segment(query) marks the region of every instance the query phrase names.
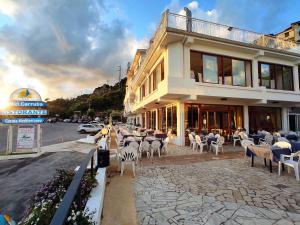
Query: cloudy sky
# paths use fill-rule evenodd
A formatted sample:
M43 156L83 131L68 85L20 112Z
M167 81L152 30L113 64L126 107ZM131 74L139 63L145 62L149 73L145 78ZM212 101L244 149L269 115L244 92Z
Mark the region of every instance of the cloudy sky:
M112 85L118 78L116 65L122 65L124 73L127 62L131 60L137 48L147 47L148 41L160 19L162 12L168 8L173 12L179 12L184 6L188 6L192 11L194 17L207 20L265 33L275 33L287 27L292 22L300 20L300 5L297 0L201 0L197 1L161 0L153 1L139 0L7 0L0 0L0 102L5 100L14 89L22 87L30 87L39 91L44 98L72 97L84 93L89 93L96 87L108 82Z

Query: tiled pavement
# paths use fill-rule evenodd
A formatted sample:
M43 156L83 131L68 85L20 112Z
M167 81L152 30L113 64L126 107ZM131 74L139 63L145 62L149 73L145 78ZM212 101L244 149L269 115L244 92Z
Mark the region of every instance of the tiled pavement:
M138 174L135 183L136 207L140 225L149 224L158 224L160 225L169 224L173 225L178 224L186 225L207 224L215 225L220 224L256 224L260 225L277 224L277 225L300 224L300 183L296 181L292 174L285 174L280 177L275 173L270 174L267 168L264 168L258 160L255 167L251 168L248 161L241 157L237 159L216 160L191 164L177 165L167 165L145 166L137 170Z

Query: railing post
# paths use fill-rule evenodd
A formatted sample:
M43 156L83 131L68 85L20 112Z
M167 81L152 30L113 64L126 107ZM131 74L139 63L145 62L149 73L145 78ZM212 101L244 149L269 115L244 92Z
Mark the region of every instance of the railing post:
M94 154L91 159L91 178L93 178L94 170Z
M192 32L192 12L186 7L184 7L184 11L186 12L186 19L187 17L186 25L186 29L188 32Z

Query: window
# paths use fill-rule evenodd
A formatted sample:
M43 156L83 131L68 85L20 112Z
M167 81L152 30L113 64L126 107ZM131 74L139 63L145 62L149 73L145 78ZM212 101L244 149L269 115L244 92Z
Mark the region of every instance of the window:
M157 89L157 81L156 74L156 70L154 70L152 74L153 82L153 91Z
M154 130L156 129L156 111L152 111L151 114L151 124L150 128Z
M283 77L283 90L293 90L293 78L292 67L289 67L283 66L283 73L282 71Z
M289 37L289 32L286 32L285 35L285 37Z
M213 83L218 83L218 65L217 58L216 56L204 55L203 56L203 80L204 82Z
M191 71L190 76L193 80L194 78L196 82L199 82L200 79L202 82L202 75L201 71L202 71L201 67L202 61L201 56L202 58L201 53L193 51L191 51L190 54L190 69Z
M173 134L176 134L177 132L177 107L175 106L171 106L173 107L168 107L167 110L167 126L168 130L171 130Z
M224 57L223 60L223 68L224 80L224 84L228 85L232 85L232 70L231 59L227 57Z
M299 83L299 90L300 88L300 64L298 67L298 71ZM299 35L300 35L300 34L299 33Z
M190 53L190 77L197 82L201 81L209 83L216 83L228 85L245 86L252 86L252 68L251 61L247 60L239 59L232 58L227 56L213 55L208 55L200 52L192 51Z
M148 78L148 93L149 95L152 91L152 73Z
M233 59L232 62L232 69L233 85L241 86L245 86L245 66L244 61L238 60Z
M270 89L287 90L293 91L294 90L293 85L293 76L292 67L288 66L280 65L265 63L259 63L259 67L260 85Z
M261 73L261 78L260 76L261 82L261 86L266 86L264 87L270 88L270 65L266 64L261 64L261 69L260 67Z
M140 99L142 100L145 96L145 83L141 85L143 86L140 87Z
M162 60L161 65L161 81L165 80L164 79L164 74L165 76L164 71L164 60Z

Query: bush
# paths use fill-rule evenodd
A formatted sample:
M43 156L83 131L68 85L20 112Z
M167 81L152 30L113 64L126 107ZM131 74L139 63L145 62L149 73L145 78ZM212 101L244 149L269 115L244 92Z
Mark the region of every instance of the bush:
M25 214L25 215L19 224L24 225L29 225L33 224L40 225L49 225L65 194L73 178L75 173L73 171L63 170L57 170L56 176L50 181L44 185L42 187L35 195L30 201L30 205ZM84 209L92 188L96 186L96 180L89 175L91 174L85 174L81 181L80 187L80 193L78 192L72 204L70 209L69 214L65 222L66 225L88 225L95 224L91 222L91 218L92 214L85 214Z

